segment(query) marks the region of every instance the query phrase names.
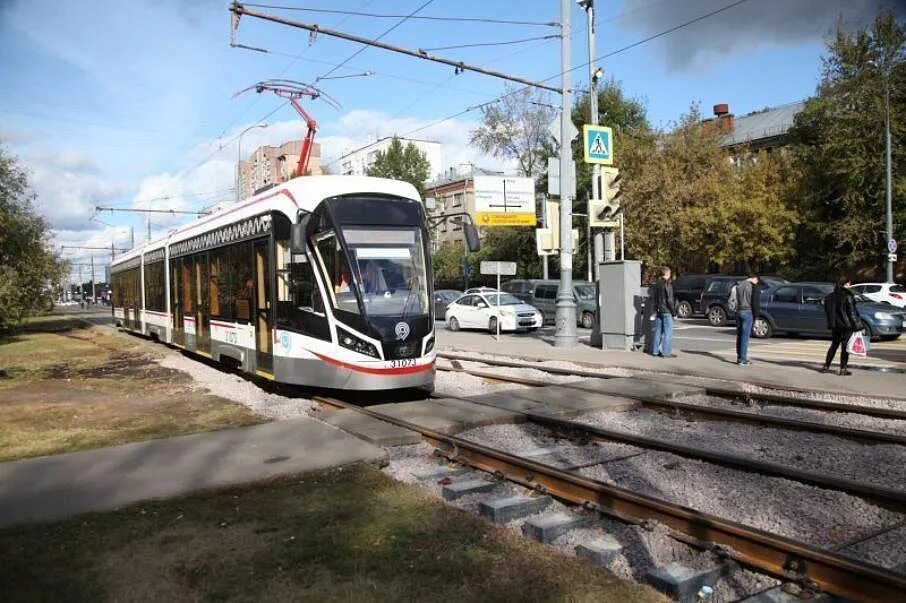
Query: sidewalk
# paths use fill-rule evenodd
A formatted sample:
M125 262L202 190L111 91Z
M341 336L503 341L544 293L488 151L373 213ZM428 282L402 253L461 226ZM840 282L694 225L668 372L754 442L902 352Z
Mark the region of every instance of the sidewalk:
M782 359L772 360L754 360L751 366L738 366L734 362L712 352L676 351L678 357L672 359L658 358L641 352L607 351L581 343L572 348L558 348L548 341L532 334L503 335L498 343L491 334L483 332L453 332L444 330L438 334L438 351L496 354L536 361L558 360L575 362L588 365L674 373L678 375L702 377L749 383L764 387L906 399L906 373L889 373L855 369L850 377L819 373L820 364L804 363ZM906 370L906 363L899 364Z
M196 434L4 463L0 464L0 527L20 523L56 520L84 512L109 510L139 501L177 496L208 489L264 480L276 476L306 472L358 462L380 463L386 461L386 451L312 418L300 418L241 428Z

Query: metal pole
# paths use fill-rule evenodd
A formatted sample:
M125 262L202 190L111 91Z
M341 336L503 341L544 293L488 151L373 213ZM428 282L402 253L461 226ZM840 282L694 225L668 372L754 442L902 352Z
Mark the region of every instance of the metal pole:
M623 261L625 260L625 248L624 219L624 215L622 212L620 215L620 260Z
M595 34L594 1L589 0L585 7L587 18L588 44L589 78L590 89L589 93L590 125L599 125L599 114L597 90L597 83L595 61ZM589 225L587 230L588 236L586 241L588 248L588 280L591 281L593 276L597 277L597 270L592 270L592 246L590 220L591 213L589 208L587 220ZM592 199L600 199L600 165L594 164L592 168Z
M546 196L542 202L543 227L546 229L550 228L550 217L548 213L548 208L547 197ZM542 263L543 279L549 279L549 262L548 255L545 253L542 257Z
M91 257L91 284L92 297L91 299L93 303L96 299L95 278L94 263L93 258L93 254Z
M889 89L890 68L888 64L885 77L885 106L886 112L885 125L886 147L886 232L888 241L893 240L892 205L892 173L890 115ZM889 253L888 256L886 275L886 279L888 283L894 283L894 266Z
M238 136L237 149L237 169L236 192L236 200L237 202L241 200L241 151L242 137L249 131L256 128L267 128L267 123L262 122L250 126L244 129Z
M570 15L570 0L561 0L561 109L560 190L561 205L560 212L560 284L558 292L556 308L556 328L554 340L555 347L573 347L577 345L576 308L573 293L572 274L573 268L572 225L572 200L568 185L572 159L570 124L571 101L570 84L570 40L571 36Z

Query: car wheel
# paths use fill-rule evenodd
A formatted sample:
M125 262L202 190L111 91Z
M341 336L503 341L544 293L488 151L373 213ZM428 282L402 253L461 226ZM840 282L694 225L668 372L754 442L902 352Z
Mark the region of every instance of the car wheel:
M451 317L449 320L448 326L449 330L454 331L459 331L460 329L460 325L458 321L455 317Z
M684 300L679 302L676 309L678 318L688 318L692 315L693 309L691 303Z
M768 320L763 317L758 317L753 321L752 330L752 334L757 338L770 338L772 335L772 327Z
M497 318L495 317L491 317L489 321L488 327L488 331L492 334L496 334L497 330Z
M594 315L589 312L584 312L581 317L581 325L583 328L590 329L594 326Z
M713 326L723 326L727 321L727 315L725 310L719 306L712 306L708 311L707 316L709 323Z
M872 329L870 325L866 323L862 323L864 324L863 328L869 341L873 341L878 340L878 336L874 335Z

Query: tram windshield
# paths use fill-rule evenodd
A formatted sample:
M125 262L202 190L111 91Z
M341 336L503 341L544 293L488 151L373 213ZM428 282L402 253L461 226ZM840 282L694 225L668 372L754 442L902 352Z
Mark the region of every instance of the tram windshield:
M423 242L420 230L416 228L347 228L342 229L350 255L349 262L351 270L345 275L340 274L339 289L357 287L364 303L364 312L370 316L413 315L429 314L427 275ZM352 282L343 283L343 279L351 278Z

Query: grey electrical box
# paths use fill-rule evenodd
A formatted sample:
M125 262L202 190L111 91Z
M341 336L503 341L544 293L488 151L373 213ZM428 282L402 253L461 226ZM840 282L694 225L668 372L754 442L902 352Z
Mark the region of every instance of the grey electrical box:
M637 261L602 262L599 266L599 282L598 286L599 296L601 342L603 349L632 351L641 336L640 327L644 332L644 312L641 288L641 263Z

